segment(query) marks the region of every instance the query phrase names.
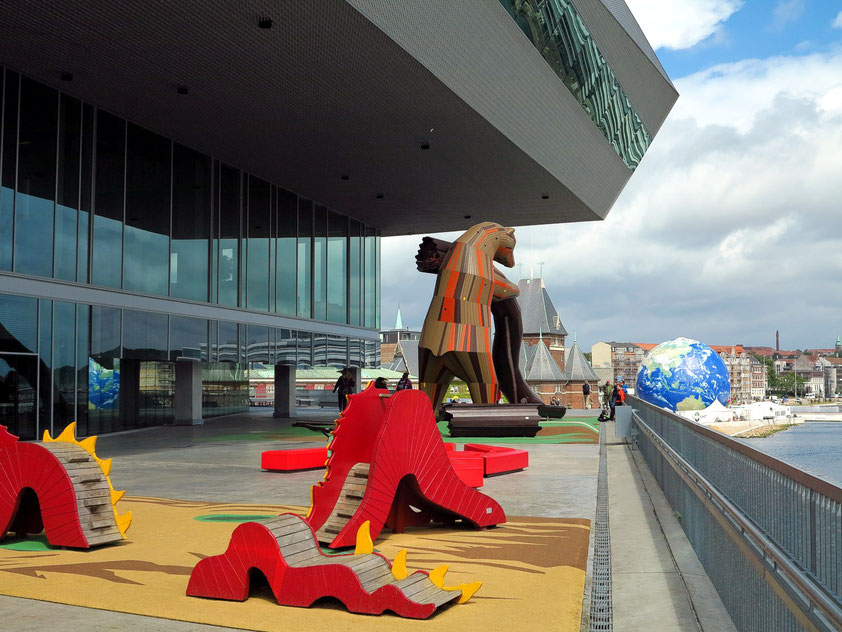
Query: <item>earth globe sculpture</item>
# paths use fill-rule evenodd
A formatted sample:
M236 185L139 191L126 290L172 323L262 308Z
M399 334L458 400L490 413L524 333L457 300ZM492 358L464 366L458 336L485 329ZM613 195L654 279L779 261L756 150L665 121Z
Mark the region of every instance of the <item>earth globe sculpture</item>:
M730 394L730 382L728 369L718 354L708 345L692 339L681 337L657 345L646 355L639 368L636 379L636 393L643 400L657 406L674 411L703 410L717 400L723 405L727 404Z

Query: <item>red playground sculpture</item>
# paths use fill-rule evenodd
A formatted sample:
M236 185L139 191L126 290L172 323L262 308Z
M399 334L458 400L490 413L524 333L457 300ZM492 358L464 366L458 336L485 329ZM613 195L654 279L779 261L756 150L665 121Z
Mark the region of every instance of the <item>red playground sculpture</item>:
M445 565L430 572L417 571L408 576L406 568L406 549L400 551L393 565L380 554L374 553L368 526L364 522L357 535L357 548L354 554L325 556L321 551L312 529L301 517L294 514L283 514L265 521L244 523L235 529L224 554L203 559L194 567L187 589L188 596L244 601L249 595L250 584L255 570L264 575L278 603L289 606L308 607L322 597L336 597L353 613L380 614L388 609L403 617L422 619L431 616L438 608L455 602L464 603L481 587L480 581L452 587L444 587Z
M55 440L45 431L43 443L22 443L4 427L0 425L0 540L10 531L20 536L45 532L49 544L56 546L86 548L122 540L131 522L131 512L121 515L116 514L115 505L125 492L114 490L109 479L111 460L98 459L94 451L96 436L76 441L74 423L69 425Z
M328 447L330 453L324 479L312 488L312 504L306 520L313 528L319 541L335 548L353 545L358 530L364 522L370 521L372 537L376 539L385 524L399 534L408 526L426 525L432 521L454 524L459 519L481 529L506 522L505 512L496 501L466 485L454 471L435 421L430 399L420 390L404 390L391 395L370 385L364 392L349 396L349 404L341 414Z

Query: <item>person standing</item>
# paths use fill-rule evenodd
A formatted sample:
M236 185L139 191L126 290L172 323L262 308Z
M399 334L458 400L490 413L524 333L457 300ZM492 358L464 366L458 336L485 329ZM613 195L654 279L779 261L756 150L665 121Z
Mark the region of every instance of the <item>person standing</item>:
M590 399L591 389L589 382L585 381L582 386L583 398L583 404L586 409L591 409L591 403Z
M609 380L606 380L605 384L602 389L603 399L603 408L609 408L612 394L612 388Z
M413 388L411 380L409 378L409 372L404 372L402 376L397 383L395 389L396 391L412 389Z
M622 390L619 385L620 384L616 382L611 392L610 401L610 414L609 421L615 421L616 406L622 406Z
M347 368L340 370L340 375L335 384L333 392L337 393L338 399L338 407L340 411L343 411L347 404L347 396L354 393L354 386L353 381Z

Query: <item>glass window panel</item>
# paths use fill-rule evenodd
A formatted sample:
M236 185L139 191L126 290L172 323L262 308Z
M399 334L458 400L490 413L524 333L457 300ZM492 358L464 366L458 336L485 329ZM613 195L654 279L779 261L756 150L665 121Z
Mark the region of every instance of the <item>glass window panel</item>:
M121 379L120 363L121 349L121 310L116 308L93 306L90 309L90 353L88 361L88 433L95 433L120 429Z
M149 360L158 360L162 361L167 359L167 315L161 314L124 310L123 317L123 357L128 359Z
M218 283L219 304L234 306L238 306L238 286L240 263L240 245L241 191L241 172L226 165L221 165L220 172L219 237L218 249L219 273Z
M0 389L0 425L7 427L10 433L24 440L37 439L37 419L39 404L36 390L38 382L38 357L30 355L0 354L0 383L4 388Z
M378 230L375 240L376 258L374 271L375 283L375 308L376 312L375 321L375 328L379 330L381 326L381 296L380 292L381 248L381 238Z
M174 361L183 358L194 360L208 360L208 320L175 316L170 316L170 336L169 340L170 352L170 360Z
M313 231L313 213L311 201L299 198L298 242L297 247L297 316L303 318L311 318L311 275L312 271L311 252L311 246Z
M220 321L218 325L219 355L219 362L225 362L238 363L238 327L236 323L224 321Z
M225 363L210 363L203 366L202 373L202 383L203 417L209 417L249 411L249 384L244 367Z
M370 328L375 328L376 324L376 312L375 308L376 298L376 251L374 230L370 227L365 227L364 254L364 301L365 307L364 322L364 326Z
M126 184L125 259L123 288L150 294L167 295L170 220L171 142L167 139L130 123L127 128L126 161Z
M353 338L349 340L349 366L362 367L364 363L364 358L362 342L360 339Z
M296 195L283 189L278 189L278 205L276 251L276 309L279 314L290 316L296 316L296 248L297 226L297 207L298 201Z
M327 365L339 368L348 366L348 341L345 337L328 335L327 340Z
M315 205L314 214L313 269L313 319L326 320L327 316L327 209L320 205Z
M361 301L362 291L362 261L361 234L362 226L360 222L350 219L349 256L349 323L353 325L362 325L362 305Z
M58 172L56 203L54 265L54 278L72 281L76 281L78 212L79 202L81 130L82 107L80 101L62 94L59 103Z
M51 414L53 403L52 372L52 302L48 300L39 300L39 369L40 373L38 391L39 389L38 430L38 435L43 434L44 429L52 430L51 421Z
M51 433L56 429L61 430L74 420L75 394L76 389L75 336L76 307L73 303L54 301L52 350L53 362L53 382L54 386L53 405L53 417Z
M327 338L326 334L312 334L313 344L313 367L325 367L328 363Z
M249 309L269 310L269 242L271 222L270 213L270 185L266 182L250 175L249 180L249 194L247 237L247 305Z
M280 364L293 365L297 364L296 345L296 332L288 329L280 329L276 331L277 339L276 363Z
M348 231L348 217L329 211L328 218L327 271L327 319L334 322L346 323L348 319L347 312L347 253Z
M312 368L313 364L312 344L310 332L299 331L297 334L297 367L304 369Z
M246 325L244 324L239 324L238 327L239 349L238 352L238 362L243 363L246 361L247 338Z
M92 200L93 146L93 106L84 103L82 110L81 172L80 195L80 209L78 217L77 274L77 282L88 283L89 276L88 271L90 216Z
M210 362L218 362L218 321L209 321L209 339L208 344L209 356L208 358Z
M268 327L262 326L248 325L247 330L247 357L249 363L256 363L269 364L268 339Z
M171 296L199 301L208 301L208 278L211 200L211 158L177 144L173 154L173 231L171 265Z
M7 295L0 295L0 351L7 351L19 353L37 353L37 300L33 298Z
M19 74L6 70L4 74L4 95L2 115L2 127L0 131L2 138L0 149L0 270L11 270L12 264L13 216L17 152L17 120L18 108Z
M122 241L124 186L125 130L125 121L99 109L96 119L95 212L93 230L92 280L94 284L112 287L120 287L122 278Z
M89 365L90 361L89 354L89 318L90 308L86 305L77 305L76 324L76 333L77 337L76 350L77 395L76 400L76 406L77 436L88 434L88 422L87 417L88 411Z
M20 101L18 139L18 170L17 193L15 202L14 257L14 271L51 278L53 269L53 233L56 175L56 158L58 115L58 92L23 76L20 86Z

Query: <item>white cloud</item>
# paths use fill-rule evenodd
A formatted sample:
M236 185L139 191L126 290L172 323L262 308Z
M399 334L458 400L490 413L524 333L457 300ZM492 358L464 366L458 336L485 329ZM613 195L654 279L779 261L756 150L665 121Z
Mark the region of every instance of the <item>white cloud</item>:
M842 28L842 11L840 11L836 16L833 22L832 23L832 27L837 28Z
M772 22L771 26L772 30L781 30L788 24L795 21L800 18L804 11L804 0L779 0L772 12Z
M780 328L785 347L832 347L837 332L842 330L842 236L840 216L842 185L842 50L799 57L778 57L723 65L674 81L681 97L632 179L605 221L518 229L517 259L528 267L531 261L545 261L544 280L564 323L584 347L604 338L659 342L682 334L713 344L774 344L774 331ZM384 239L384 260L416 277L410 284L405 273L393 278L383 270L383 324L392 325L396 303L401 302L404 324L420 327L432 294L434 276L415 273L413 258L419 237ZM534 255L530 257L530 235L534 235Z
M647 37L653 48L688 49L719 33L723 23L742 7L742 0L672 0L668 2L661 0L627 0L628 5Z

